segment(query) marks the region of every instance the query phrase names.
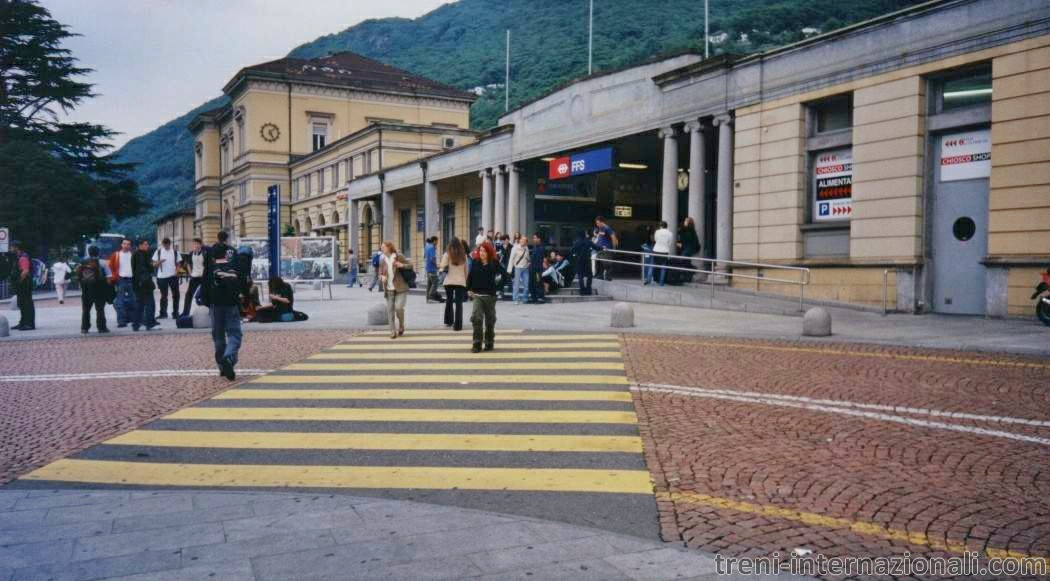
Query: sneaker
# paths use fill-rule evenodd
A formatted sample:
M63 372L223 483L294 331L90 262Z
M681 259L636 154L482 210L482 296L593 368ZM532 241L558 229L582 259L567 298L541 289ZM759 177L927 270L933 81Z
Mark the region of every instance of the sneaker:
M478 344L473 344L471 351L473 353L477 353L481 352L481 346Z
M147 331L151 331L162 326L158 323L155 323L151 325L147 325L146 328Z
M167 317L167 315L165 313L161 313L157 318L158 319L166 319Z
M15 327L15 329L23 331L30 331L35 330L35 326L28 326L23 325Z
M118 323L117 327L120 328L124 328L128 327L128 323Z
M220 369L221 375L230 381L234 381L236 377L233 365L229 358L224 358L220 364Z
M493 351L494 347L495 346L491 343L489 343L485 345L483 350L486 351Z
M138 332L140 331L140 327L138 325L134 325L133 324L132 329L134 332Z
M97 332L100 334L105 334L110 333L110 330L107 328L102 328L104 329L99 329Z
M59 304L64 304L64 300L59 300Z

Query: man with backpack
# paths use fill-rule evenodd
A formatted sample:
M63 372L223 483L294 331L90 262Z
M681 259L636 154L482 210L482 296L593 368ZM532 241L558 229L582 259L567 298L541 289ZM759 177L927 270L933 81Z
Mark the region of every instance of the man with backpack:
M203 289L203 303L209 306L212 323L212 335L215 351L215 360L219 367L220 375L231 381L235 380L235 367L242 338L240 305L242 296L248 296L248 274L238 257L237 250L228 245L228 232L219 230L216 244L211 247L207 254Z
M96 246L89 246L88 251L88 258L77 266L75 273L80 284L82 304L82 317L81 332L86 335L90 329L91 312L93 308L96 316L96 325L98 333L109 333L105 313L105 306L112 292L112 288L105 279L98 257L100 252Z

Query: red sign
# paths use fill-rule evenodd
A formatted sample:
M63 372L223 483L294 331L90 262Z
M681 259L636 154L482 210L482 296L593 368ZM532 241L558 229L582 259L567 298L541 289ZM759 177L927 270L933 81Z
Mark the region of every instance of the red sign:
M549 162L549 179L559 179L571 176L571 159L569 156L565 156L554 159Z

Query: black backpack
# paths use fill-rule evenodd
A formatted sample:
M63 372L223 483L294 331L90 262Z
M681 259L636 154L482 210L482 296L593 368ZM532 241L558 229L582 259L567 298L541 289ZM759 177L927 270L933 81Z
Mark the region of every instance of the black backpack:
M402 268L404 269L398 269L398 272L401 276L409 288L416 288L417 285L416 281L417 277L416 272L412 269Z
M83 262L78 270L79 281L82 287L92 287L97 283L100 277L99 268L97 261L92 262L91 260Z

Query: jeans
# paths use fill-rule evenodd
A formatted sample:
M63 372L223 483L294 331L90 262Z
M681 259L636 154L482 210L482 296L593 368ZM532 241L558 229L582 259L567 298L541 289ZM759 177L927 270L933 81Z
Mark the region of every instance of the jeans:
M466 298L466 291L465 287L456 285L445 285L446 298L444 316L444 323L453 327L454 330L458 331L462 329L462 305Z
M351 287L358 283L358 268L356 264L352 264L348 269L347 278L347 287Z
M378 267L373 267L373 278L370 284L369 290L371 291L378 285L379 281L379 271Z
M118 325L126 325L132 321L134 317L134 313L137 307L137 301L135 296L133 283L131 278L121 278L117 280L116 291L116 297L114 301Z
M166 278L157 278L157 284L161 292L160 307L159 315L162 317L167 316L168 310L168 294L170 289L172 297L172 304L171 315L174 319L178 314L178 310L180 294L179 291L179 280L177 276L173 276Z
M403 332L405 320L405 308L408 292L385 291L386 305L387 303L388 318L391 334L394 335Z
M473 330L473 344L480 347L483 341L486 347L491 348L494 342L494 328L496 321L496 304L497 300L494 295L479 295L475 294L473 300L473 309L471 319Z
M32 295L33 283L30 277L30 279L16 283L16 298L18 306L20 310L20 319L19 326L28 327L35 327L35 308Z
M132 324L133 328L138 329L142 324L149 328L158 325L156 318L155 307L155 297L151 288L148 292L135 292L135 307L132 314Z
M221 365L224 359L229 361L231 365L235 365L242 339L241 318L240 307L236 305L211 305L210 310L215 359L216 363Z
M190 313L191 305L195 298L196 292L203 283L203 277L191 277L189 281L189 285L186 293L182 312L182 316L188 316Z
M81 329L85 331L89 330L91 326L90 319L91 311L94 310L97 330L102 331L107 329L106 316L104 311L106 303L105 299L101 297L101 293L97 291L91 291L87 289L82 289L82 319Z
M437 295L438 283L438 276L437 272L427 272L426 275L427 282L426 295L426 300L428 303L431 299L440 300L440 296Z
M512 291L512 298L514 302L524 302L528 297L528 292L529 268L515 267Z
M651 283L653 279L653 266L654 261L652 256L646 255L648 256L643 257L643 271L642 275L644 283Z
M659 254L654 257L654 261L657 266L657 270L659 270L659 284L664 287L667 274L667 268L660 268L660 266L667 266L669 259L669 253L667 254Z

